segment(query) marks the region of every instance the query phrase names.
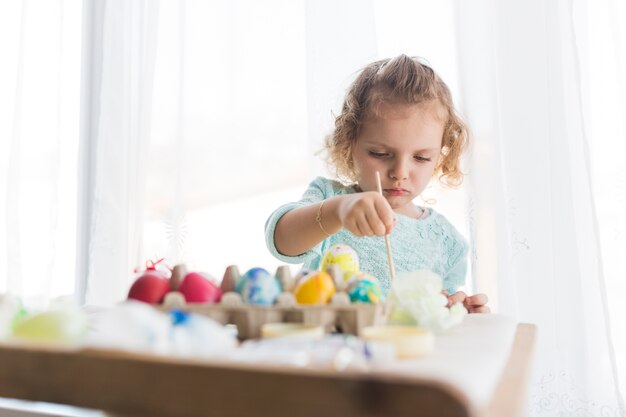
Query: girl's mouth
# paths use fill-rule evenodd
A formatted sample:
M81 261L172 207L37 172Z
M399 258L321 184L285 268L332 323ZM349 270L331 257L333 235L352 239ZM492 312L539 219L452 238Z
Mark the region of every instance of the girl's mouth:
M401 188L387 188L389 189L384 189L384 193L389 196L401 196L408 195L409 191L405 189Z

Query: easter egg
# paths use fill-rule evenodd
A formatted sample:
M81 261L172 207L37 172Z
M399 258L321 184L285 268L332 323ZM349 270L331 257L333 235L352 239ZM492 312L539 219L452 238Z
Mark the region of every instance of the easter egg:
M178 291L184 295L186 302L191 303L217 303L221 300L222 293L220 289L209 276L198 272L191 272L186 274L179 286Z
M352 303L362 303L377 304L383 299L382 291L379 283L376 279L365 273L360 273L353 276L348 284L347 291L349 298Z
M309 277L318 273L318 271L312 269L302 268L296 275L294 278L294 290L298 285L298 284L302 282L308 278Z
M87 320L83 313L76 309L61 309L48 311L30 316L16 322L12 330L12 336L18 339L45 342L72 343L80 341L86 335L87 329Z
M324 304L328 303L336 291L333 279L327 272L321 271L317 271L316 273L307 275L299 281L294 291L295 298L299 304Z
M170 289L169 281L164 272L153 270L148 270L135 280L130 289L128 294L128 298L152 304L161 303Z
M359 269L359 260L358 255L354 249L345 244L337 244L330 247L325 253L321 263L320 270L325 271L328 266L333 265L337 265L344 274L345 279L348 273L356 273Z
M250 304L261 305L272 305L281 291L280 285L277 279L266 270L262 268L252 268L242 275L236 286L236 291L241 294L244 301Z

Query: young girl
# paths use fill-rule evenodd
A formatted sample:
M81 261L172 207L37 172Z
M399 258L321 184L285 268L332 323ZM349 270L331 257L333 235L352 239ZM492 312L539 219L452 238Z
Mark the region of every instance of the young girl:
M349 89L340 114L336 117L334 132L325 139L330 161L342 182L319 177L312 181L300 201L281 206L267 220L265 230L268 249L280 260L290 263L304 263L305 268L318 269L324 252L331 246L340 243L350 245L359 255L360 269L378 278L383 288L389 289L390 283L386 246L383 236L389 234L392 257L396 271L432 270L440 275L450 304L461 300L471 312L488 312L487 297L481 293L470 297L456 290L465 283L468 244L450 222L433 209L414 205L413 200L421 194L434 176L447 185L458 185L462 180L460 157L468 142L468 130L456 113L448 87L431 68L414 58L402 55L395 58L374 62L363 69ZM377 171L380 175L383 195L377 191Z

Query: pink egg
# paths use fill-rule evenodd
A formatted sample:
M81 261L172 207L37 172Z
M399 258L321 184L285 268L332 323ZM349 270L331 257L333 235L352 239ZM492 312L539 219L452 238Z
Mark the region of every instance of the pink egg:
M222 293L219 287L210 279L203 274L198 272L190 272L185 276L178 289L184 296L187 303L218 303L221 299Z

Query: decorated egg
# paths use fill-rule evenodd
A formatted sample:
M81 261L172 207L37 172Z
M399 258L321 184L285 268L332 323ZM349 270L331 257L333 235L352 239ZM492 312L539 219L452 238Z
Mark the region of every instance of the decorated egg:
M236 285L236 291L241 294L244 301L250 304L261 305L272 305L281 291L280 285L277 279L266 270L262 268L252 268L245 273L238 281Z
M132 284L128 294L128 298L152 304L161 303L170 289L169 281L164 272L152 269L144 271Z
M347 274L355 273L359 271L359 259L356 251L346 244L337 244L330 247L325 253L320 266L320 270L325 271L329 265L337 265L344 275L344 279L348 278Z
M333 279L326 271L318 271L312 274L309 274L302 278L297 284L294 293L297 302L301 304L325 304L329 302L336 291Z
M58 309L44 312L29 316L17 321L14 325L12 331L12 336L18 339L45 342L68 343L74 343L78 342L86 335L88 327L87 319L81 311L77 309Z
M348 284L347 291L349 298L352 303L362 303L377 304L383 299L382 291L379 282L373 277L364 273L359 273L354 275L353 275Z
M214 279L210 276L206 274L198 272L191 272L186 274L179 286L178 291L184 295L186 302L191 303L217 303L220 301L222 294L221 290L215 283Z

